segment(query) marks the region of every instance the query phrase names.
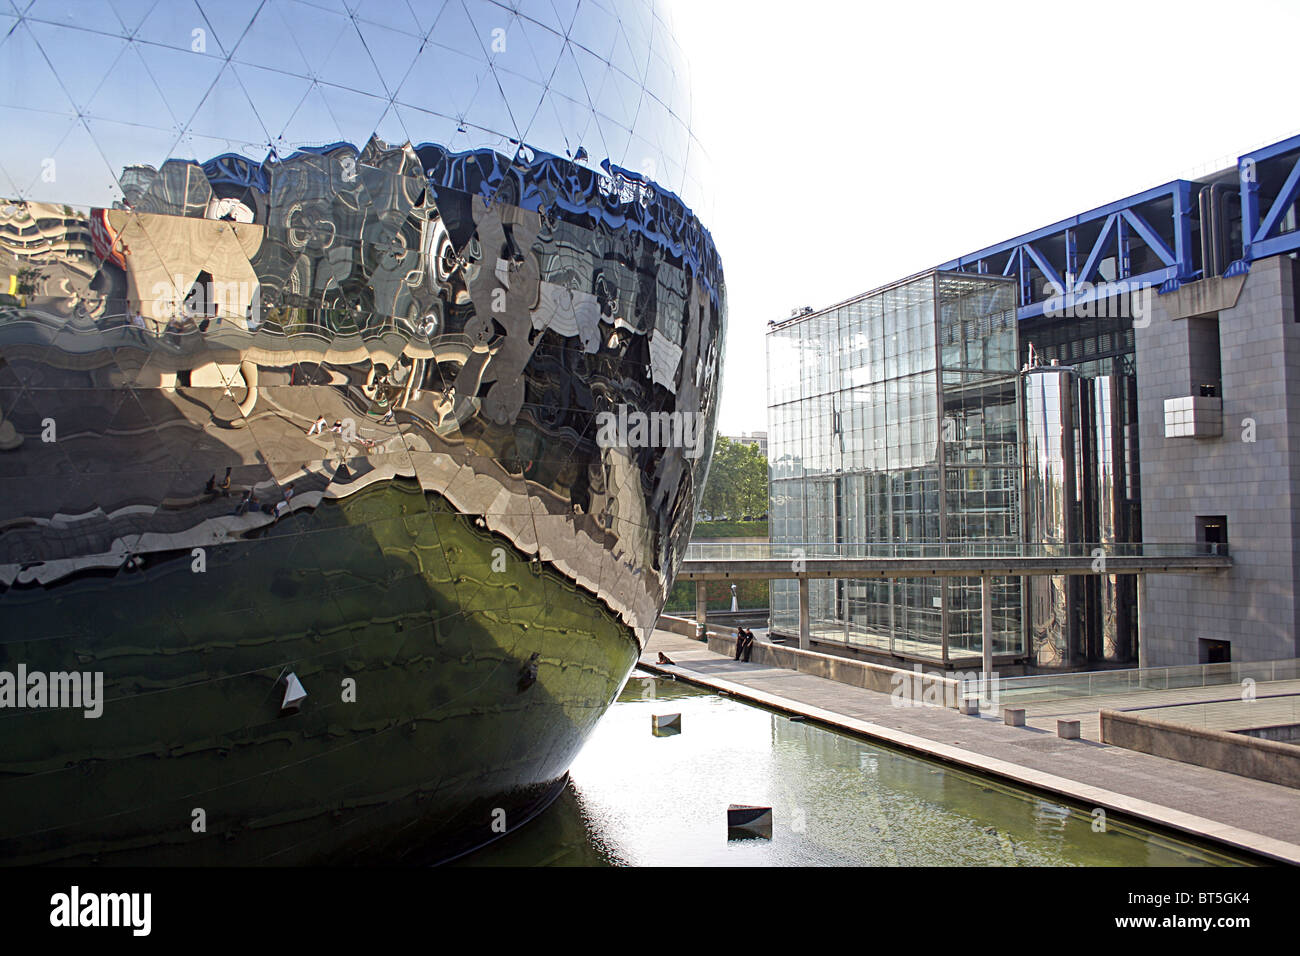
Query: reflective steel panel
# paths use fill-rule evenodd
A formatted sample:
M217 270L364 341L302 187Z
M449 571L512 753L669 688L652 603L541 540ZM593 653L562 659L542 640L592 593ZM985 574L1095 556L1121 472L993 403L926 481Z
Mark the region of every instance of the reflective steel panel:
M1024 426L1023 480L1025 539L1029 544L1064 544L1080 541L1077 508L1075 380L1072 368L1052 366L1028 369L1022 376ZM1072 663L1077 645L1077 612L1074 581L1068 575L1025 577L1026 613L1030 654L1035 662L1046 667Z
M1091 391L1092 423L1089 437L1091 448L1087 464L1091 472L1089 483L1092 490L1095 530L1087 537L1105 547L1130 540L1125 474L1126 470L1124 434L1121 422L1121 391L1124 387L1124 377L1113 375L1100 375L1082 381L1081 386ZM1099 574L1087 581L1095 591L1095 609L1088 614L1090 659L1123 662L1131 659L1135 643L1135 620L1130 608L1135 598L1135 583L1131 575Z

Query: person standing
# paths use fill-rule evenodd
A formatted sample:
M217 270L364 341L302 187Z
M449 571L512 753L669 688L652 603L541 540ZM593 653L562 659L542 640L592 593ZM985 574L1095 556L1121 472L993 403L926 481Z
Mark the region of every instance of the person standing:
M745 632L743 627L738 626L736 634L736 648L734 660L740 661L744 648Z

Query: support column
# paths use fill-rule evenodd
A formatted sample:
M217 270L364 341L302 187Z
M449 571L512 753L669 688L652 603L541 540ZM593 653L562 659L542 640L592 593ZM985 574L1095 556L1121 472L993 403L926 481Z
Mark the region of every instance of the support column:
M993 666L992 590L992 578L986 575L981 577L981 609L982 631L982 664L983 670L982 681L986 686L991 677Z
M1149 666L1149 660L1146 625L1147 618L1143 611L1146 595L1146 574L1139 573L1135 575L1136 584L1137 635L1138 665L1140 669Z
M803 650L810 650L810 615L809 582L806 577L800 577L798 581L799 595L799 647Z
M895 648L896 622L895 611L896 590L895 587L895 578L888 578L889 620L889 650L891 654L896 653Z
M701 634L707 638L707 624L706 620L707 614L707 582L704 580L696 580L696 621Z

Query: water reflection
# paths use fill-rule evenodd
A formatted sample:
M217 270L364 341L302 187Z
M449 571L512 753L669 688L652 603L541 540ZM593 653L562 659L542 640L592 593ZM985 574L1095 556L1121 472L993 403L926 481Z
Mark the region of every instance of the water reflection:
M575 760L566 792L546 813L520 831L462 861L465 865L941 865L964 866L1039 865L1236 865L1247 861L1110 820L1100 833L1089 814L1019 790L670 681L634 677ZM775 816L772 840L727 840L726 811L729 802L771 805ZM657 738L651 734L651 715L681 712L682 734Z

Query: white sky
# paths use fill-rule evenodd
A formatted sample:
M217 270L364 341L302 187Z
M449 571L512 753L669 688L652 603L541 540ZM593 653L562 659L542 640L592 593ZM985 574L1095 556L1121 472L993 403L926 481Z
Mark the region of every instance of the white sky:
M728 285L729 323L720 429L725 435L766 428L765 328L797 306L821 307L983 247L1153 186L1231 165L1239 154L1300 131L1296 39L1300 34L1300 1L1256 0L1241 3L1135 0L945 2L941 0L671 0L677 36L694 74L694 127L712 158L714 206L703 217L719 248Z

